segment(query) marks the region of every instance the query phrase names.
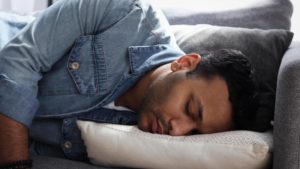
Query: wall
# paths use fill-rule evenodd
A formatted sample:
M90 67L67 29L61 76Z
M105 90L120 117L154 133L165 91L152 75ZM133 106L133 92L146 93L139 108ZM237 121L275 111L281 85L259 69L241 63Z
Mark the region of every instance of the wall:
M48 0L0 0L0 11L11 12L13 12L23 14L28 14L32 12L33 11L35 11L43 9L47 7Z
M294 39L298 39L296 40L300 41L300 1L298 0L291 0L293 4L294 8L292 18L292 25L291 29L294 33Z

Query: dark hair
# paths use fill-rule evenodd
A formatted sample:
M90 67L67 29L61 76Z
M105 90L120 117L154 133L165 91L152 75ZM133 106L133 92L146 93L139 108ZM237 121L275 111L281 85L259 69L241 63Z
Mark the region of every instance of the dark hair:
M212 51L201 54L202 58L198 66L192 71L188 72L187 76L204 77L208 79L214 75L218 75L223 78L226 82L228 87L229 93L229 99L232 105L233 111L233 121L234 129L239 130L252 130L256 115L255 106L256 102L255 98L256 94L256 86L253 73L255 72L248 58L240 51L232 49L219 49L221 50Z

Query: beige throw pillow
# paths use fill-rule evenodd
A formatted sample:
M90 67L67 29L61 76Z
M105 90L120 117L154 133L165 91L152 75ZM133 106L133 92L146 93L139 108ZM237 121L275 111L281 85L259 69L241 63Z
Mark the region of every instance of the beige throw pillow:
M87 149L88 155L91 162L103 166L112 166L157 169L264 169L269 165L271 156L272 144L272 137L271 132L262 133L247 131L234 131L219 133L188 136L177 136L161 135L144 132L138 129L137 126L132 126L109 124L99 123L87 121L78 121L77 123L80 130Z

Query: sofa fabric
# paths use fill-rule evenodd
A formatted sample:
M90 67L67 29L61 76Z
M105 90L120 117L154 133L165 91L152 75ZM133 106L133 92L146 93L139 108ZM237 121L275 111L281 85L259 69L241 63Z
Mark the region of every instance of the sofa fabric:
M186 24L190 25L197 24L207 24L223 26L241 27L250 28L273 29L284 29L289 30L291 26L291 18L293 6L289 0L245 0L241 1L227 0L184 0L186 1L178 0L151 0L155 3L161 8L171 24L173 25L178 24Z
M73 161L65 159L51 157L39 156L33 156L35 157L31 157L33 161L33 169L127 169L125 168L109 168L97 166L90 164L81 162Z
M277 90L276 96L275 116L274 129L274 156L273 163L274 169L299 169L300 167L299 161L300 157L300 132L299 128L300 116L300 78L299 74L300 70L300 41L292 43L289 49L284 56L279 70Z

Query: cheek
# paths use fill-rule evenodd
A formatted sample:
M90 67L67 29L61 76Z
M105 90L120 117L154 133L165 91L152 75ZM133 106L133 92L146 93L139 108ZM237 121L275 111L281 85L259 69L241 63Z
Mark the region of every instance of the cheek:
M180 118L183 114L184 116L185 99L181 96L183 95L179 96L176 94L174 94L170 93L169 97L166 97L165 100L162 101L162 105L159 107L159 111L156 113L160 113L158 114L166 119L176 118Z

